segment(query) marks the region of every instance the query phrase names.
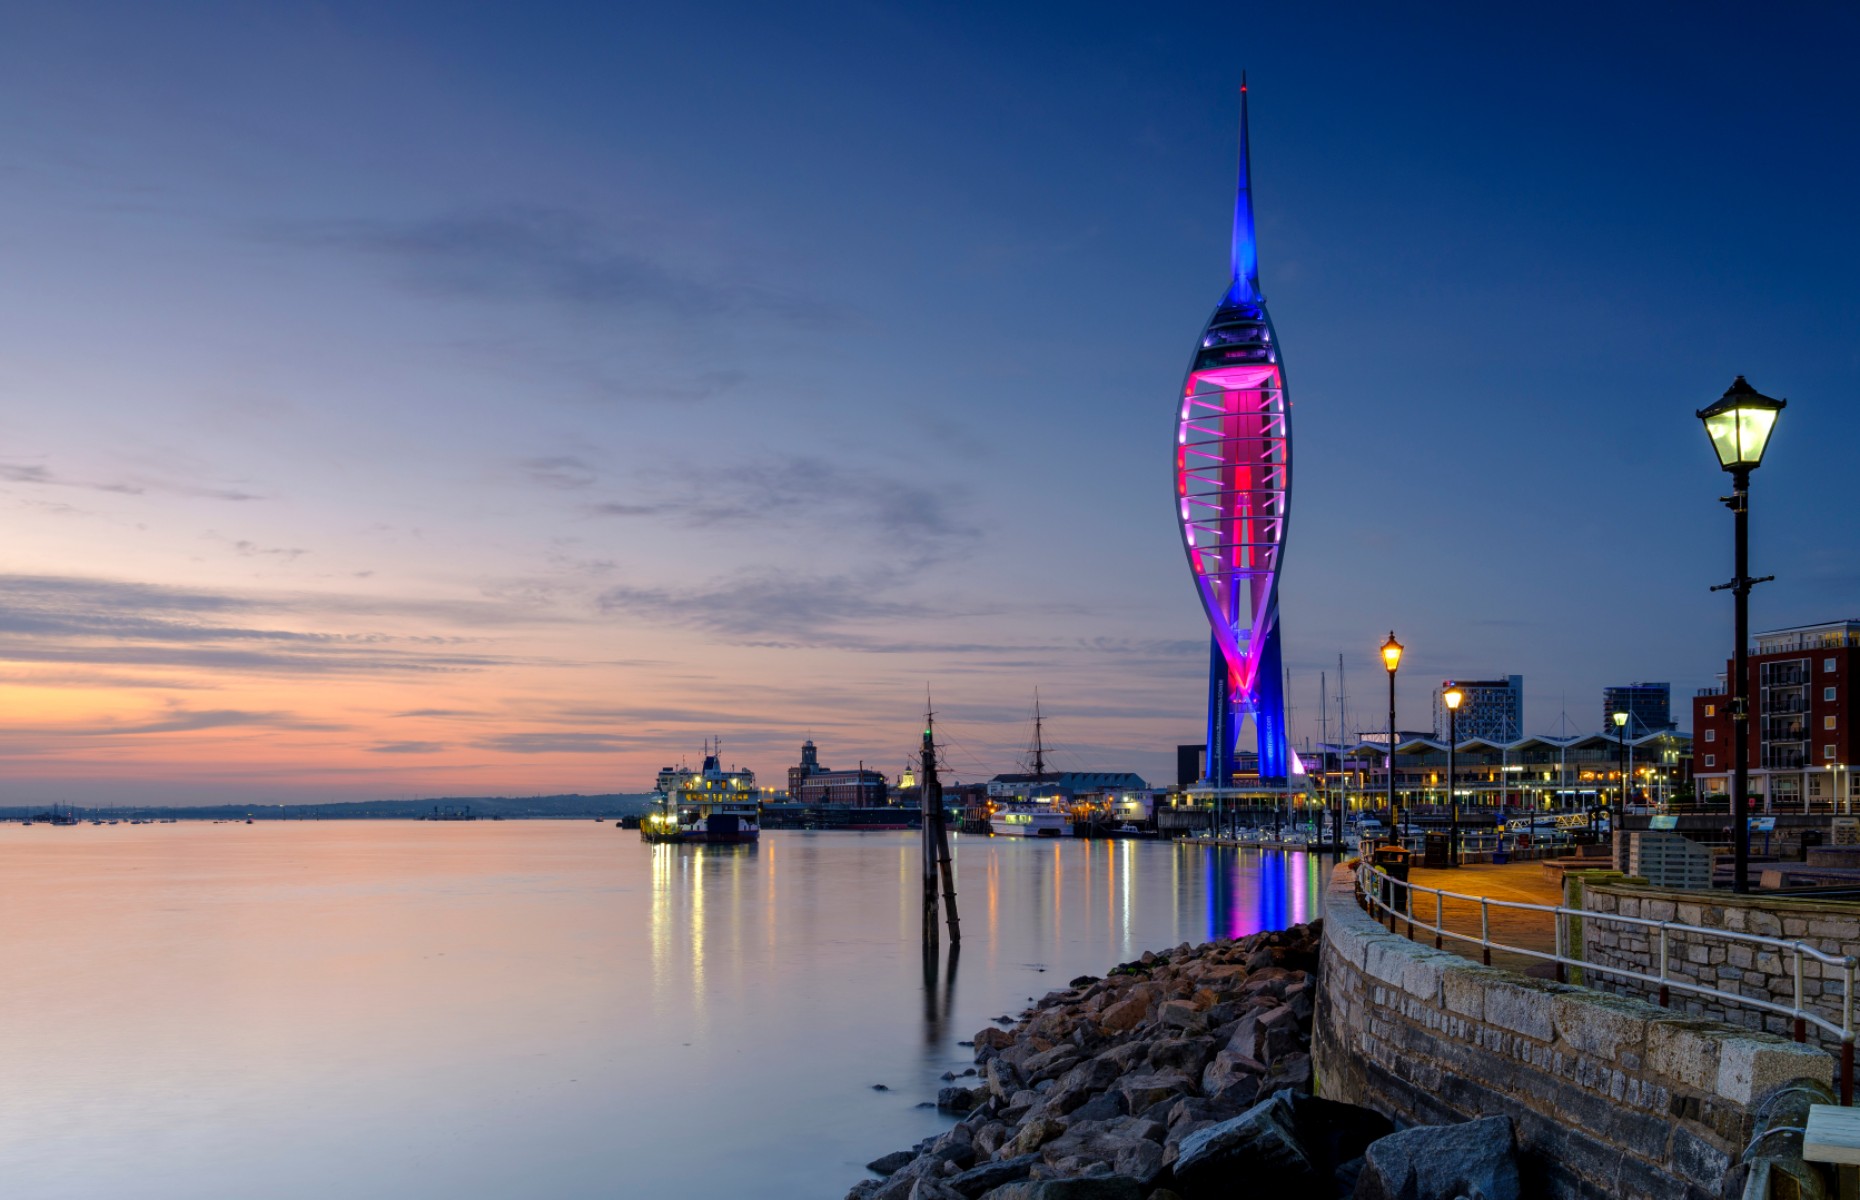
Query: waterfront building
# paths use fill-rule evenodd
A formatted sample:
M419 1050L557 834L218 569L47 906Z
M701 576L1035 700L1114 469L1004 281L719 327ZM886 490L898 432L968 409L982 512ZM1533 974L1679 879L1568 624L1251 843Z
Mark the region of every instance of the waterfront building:
M1860 620L1841 620L1756 634L1748 658L1750 797L1753 812L1851 811L1857 794L1851 770L1860 751L1854 732L1855 708L1851 691L1860 665ZM1698 739L1696 773L1702 795L1727 798L1733 753L1728 661L1715 686L1700 689L1693 699L1693 724Z
M1069 799L1086 794L1147 793L1150 787L1142 777L1132 772L1051 772L1041 775L1026 773L997 774L987 785L988 795L994 799L1021 799L1036 796L1058 796Z
M1245 717L1253 717L1260 780L1283 786L1294 770L1287 737L1278 614L1278 585L1291 496L1289 406L1279 344L1259 287L1256 240L1251 198L1246 86L1242 81L1239 162L1231 241L1230 281L1200 337L1176 400L1177 438L1173 448L1178 517L1183 547L1212 632L1204 783L1220 789L1235 784L1239 729Z
M1453 684L1464 694L1455 725L1464 739L1478 738L1498 743L1510 743L1522 738L1523 708L1523 676L1511 675L1499 679L1483 680L1452 680ZM1436 733L1447 726L1441 699L1442 691L1437 689L1434 694L1434 726Z
M1627 727L1630 735L1677 730L1677 725L1671 718L1671 685L1667 682L1639 682L1630 684L1609 686L1604 689L1602 716L1602 729L1612 728L1613 713L1625 711L1630 715Z
M888 793L886 777L880 772L863 768L836 771L820 763L815 743L809 738L802 746L800 764L788 768L788 795L791 803L816 806L821 805L860 807L878 807L887 803Z
M1578 812L1615 803L1622 787L1622 746L1612 731L1569 737L1535 736L1504 742L1476 737L1462 739L1454 749L1456 790L1461 806L1497 806L1534 811ZM1659 807L1681 792L1692 776L1692 738L1683 733L1664 731L1626 739L1629 805ZM1389 770L1386 735L1353 743L1322 745L1311 759L1337 765L1314 780L1330 794L1342 793L1350 810L1386 808ZM1398 739L1393 757L1397 798L1403 808L1447 804L1447 742L1435 737L1405 733Z

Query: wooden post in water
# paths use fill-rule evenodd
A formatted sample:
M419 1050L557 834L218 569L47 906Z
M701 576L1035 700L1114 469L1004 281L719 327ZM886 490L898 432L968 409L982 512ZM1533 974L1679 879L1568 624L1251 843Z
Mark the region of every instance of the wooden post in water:
M924 864L924 939L930 943L939 940L936 928L938 900L937 895L939 876L952 948L960 943L960 931L942 791L937 772L932 713L927 713L923 741L920 779Z

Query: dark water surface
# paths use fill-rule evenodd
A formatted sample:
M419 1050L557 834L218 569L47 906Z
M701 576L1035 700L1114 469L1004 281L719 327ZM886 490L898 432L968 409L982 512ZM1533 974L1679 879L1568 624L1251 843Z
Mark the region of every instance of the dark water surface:
M958 958L944 951L928 978L920 944L915 834L770 832L753 848L643 846L636 836L596 822L335 822L0 828L0 1193L16 1198L421 1197L840 1197L868 1160L948 1125L919 1104L971 1059L956 1042L1047 991L1150 949L1285 926L1317 916L1318 857L1131 842L955 838L965 942Z

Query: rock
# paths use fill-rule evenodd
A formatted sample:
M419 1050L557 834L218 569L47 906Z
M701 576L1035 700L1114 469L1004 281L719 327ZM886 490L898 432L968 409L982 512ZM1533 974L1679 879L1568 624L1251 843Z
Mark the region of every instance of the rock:
M878 1092L886 1092L890 1090L887 1085L881 1083L871 1085L871 1090Z
M997 1158L1008 1158L1021 1156L1037 1150L1047 1142L1062 1135L1065 1131L1065 1124L1057 1119L1041 1116L1030 1116L1014 1137L996 1152Z
M971 1199L1004 1184L1026 1179L1032 1166L1042 1159L1037 1152L1013 1158L982 1164L947 1179L946 1184L951 1190Z
M1299 1052L1284 1056L1270 1068L1261 1083L1261 1091L1266 1094L1289 1090L1308 1095L1312 1088L1313 1074L1309 1053Z
M1065 1073L1081 1056L1077 1046L1069 1042L1056 1045L1050 1050L1032 1056L1023 1063L1021 1069L1026 1079L1036 1081L1043 1078L1055 1078Z
M1418 1126L1380 1138L1368 1147L1355 1193L1357 1200L1429 1200L1441 1198L1476 1197L1480 1200L1517 1200L1521 1192L1510 1117L1494 1116L1449 1126Z
M1149 1188L1164 1174L1164 1149L1158 1142L1145 1140L1130 1145L1119 1151L1111 1165L1114 1175L1131 1177L1141 1188Z
M984 1194L982 1200L1143 1200L1142 1188L1131 1178L1114 1175L1102 1175L1088 1178L1029 1180L1004 1185Z
M893 1174L914 1160L917 1156L916 1151L900 1150L885 1155L866 1164L867 1169L885 1177Z
M1166 1001L1159 1006L1158 1019L1163 1026L1191 1033L1199 1033L1205 1029L1206 1024L1201 1012L1192 1000L1180 999Z
M1114 1091L1105 1091L1092 1098L1068 1115L1070 1122L1112 1120L1128 1114L1128 1109L1121 1093Z
M978 1032L974 1037L972 1044L978 1051L989 1050L999 1051L1013 1044L1015 1040L1012 1034L1004 1030L990 1027Z
M1192 1078L1199 1078L1213 1052L1213 1042L1204 1038L1171 1038L1152 1043L1149 1048L1148 1062L1151 1067L1160 1070L1173 1069L1181 1071Z
M983 1077L983 1081L990 1095L1005 1103L1023 1086L1024 1082L1019 1073L1011 1064L998 1057L987 1062Z
M1220 1051L1201 1073L1201 1089L1209 1095L1217 1094L1238 1081L1245 1079L1253 1080L1257 1089L1257 1080L1265 1074L1266 1067L1262 1064L1230 1049Z
M1160 1143L1164 1130L1159 1123L1138 1117L1122 1117L1107 1121L1072 1121L1062 1136L1048 1143L1043 1150L1044 1161L1057 1166L1067 1159L1076 1159L1110 1163L1122 1152L1139 1142L1156 1143L1160 1160Z
M996 1120L984 1123L976 1130L972 1143L978 1159L992 1158L1001 1145L1011 1136L1011 1129L1005 1122Z
M1298 1138L1292 1098L1276 1096L1258 1104L1233 1119L1203 1128L1180 1141L1174 1165L1175 1185L1188 1200L1209 1200L1239 1192L1262 1196L1318 1196L1323 1183L1320 1171Z
M1146 1019L1148 1010L1147 1002L1143 998L1131 997L1107 1007L1099 1016L1099 1025L1108 1031L1119 1032L1131 1029Z
M1090 975L1082 975L1071 980L1069 985L1073 988L1085 987L1100 982L1099 977Z
M860 1180L851 1187L846 1195L845 1200L867 1200L881 1186L879 1180Z
M1126 1076L1117 1081L1116 1088L1123 1096L1128 1109L1133 1112L1142 1112L1158 1102L1179 1094L1194 1091L1194 1085L1185 1073L1178 1071L1161 1072Z
M939 1090L936 1103L937 1111L959 1115L966 1115L974 1110L981 1102L982 1096L976 1089L953 1085Z

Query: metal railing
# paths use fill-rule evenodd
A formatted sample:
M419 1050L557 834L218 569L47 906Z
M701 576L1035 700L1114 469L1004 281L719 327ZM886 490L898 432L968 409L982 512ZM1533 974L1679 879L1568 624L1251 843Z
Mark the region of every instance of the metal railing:
M1408 939L1415 940L1416 929L1432 934L1437 950L1448 939L1480 946L1482 963L1490 966L1494 949L1554 963L1558 982L1567 982L1568 968L1613 976L1656 987L1659 1006L1670 1007L1673 990L1790 1018L1795 1042L1805 1043L1810 1023L1841 1042L1839 1091L1841 1105L1853 1105L1855 1064L1855 987L1860 958L1827 953L1805 942L1668 921L1460 893L1425 887L1395 878L1363 859L1356 863L1357 902L1395 932L1398 921L1406 923ZM1671 943L1675 934L1692 935L1788 953L1793 977L1792 1004L1722 990L1672 973ZM1657 974L1585 959L1572 952L1571 919L1636 927L1657 938ZM1549 914L1553 927L1553 951L1495 941L1490 933L1493 909ZM1805 1006L1803 965L1810 960L1841 968L1843 983L1838 1024ZM1449 899L1478 906L1479 926L1477 935L1445 927L1445 904ZM1432 896L1433 924L1415 918L1416 896Z

